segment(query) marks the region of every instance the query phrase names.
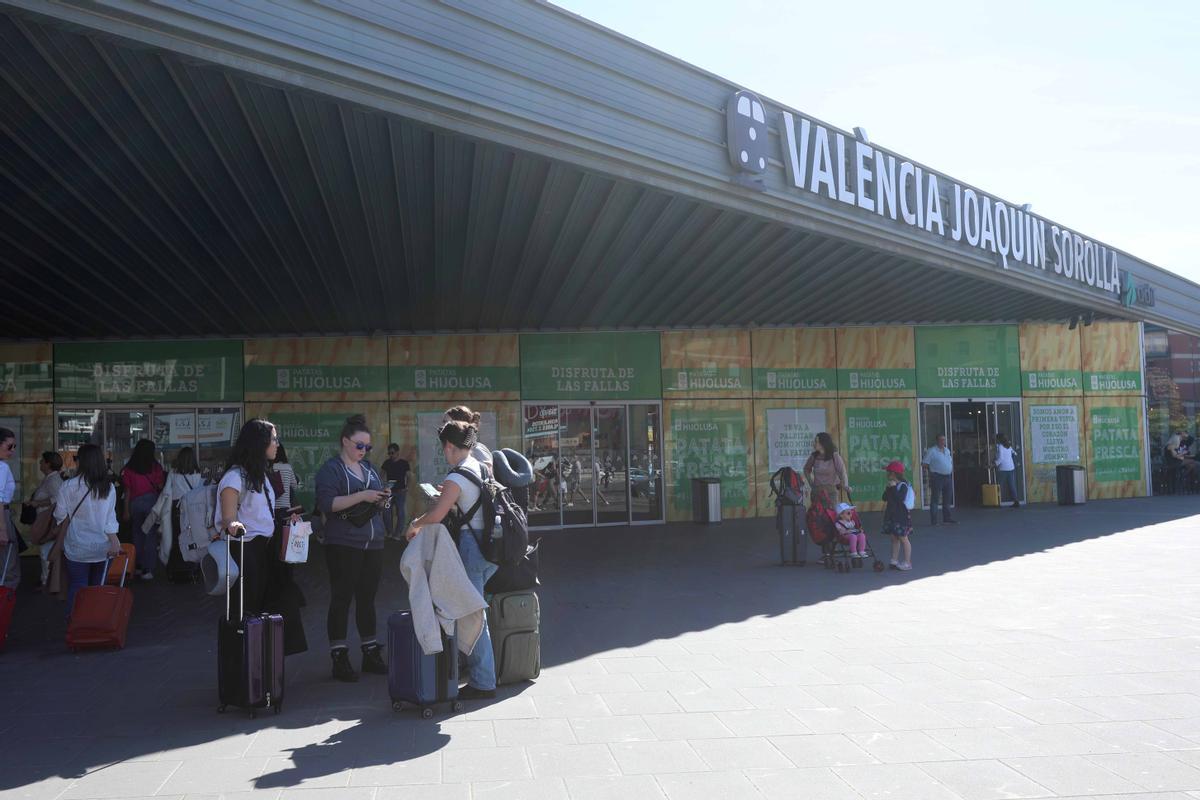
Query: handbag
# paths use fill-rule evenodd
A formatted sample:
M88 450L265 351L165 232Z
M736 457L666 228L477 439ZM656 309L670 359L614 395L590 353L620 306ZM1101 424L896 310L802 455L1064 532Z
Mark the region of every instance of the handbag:
M35 520L28 530L29 536L33 545L41 545L53 540L52 531L53 533L53 514L48 508L45 512L37 515Z
M336 513L337 518L347 522L354 527L362 527L369 523L374 517L382 511L382 506L372 502L364 501ZM376 474L364 463L364 487L370 487L371 477ZM347 494L350 494L350 472L343 466L346 476L346 484Z
M336 513L337 518L345 521L354 527L362 527L369 523L382 509L379 505L365 501Z
M23 503L19 519L20 524L28 526L34 524L37 518L39 509L31 503L33 498L31 495L31 502Z
M60 541L64 540L73 518L92 490L82 483L82 478L80 478L81 484L86 489L73 511L59 523L53 527L53 539Z
M312 533L311 524L307 522L303 521L284 525L281 540L281 549L279 555L280 561L290 564L306 563L308 558L309 542L309 537Z

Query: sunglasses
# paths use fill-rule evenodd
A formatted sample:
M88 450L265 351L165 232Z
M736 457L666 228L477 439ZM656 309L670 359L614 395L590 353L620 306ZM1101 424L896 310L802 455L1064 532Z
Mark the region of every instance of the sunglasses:
M356 442L354 443L356 450L360 451L364 451L368 453L372 451L373 445Z

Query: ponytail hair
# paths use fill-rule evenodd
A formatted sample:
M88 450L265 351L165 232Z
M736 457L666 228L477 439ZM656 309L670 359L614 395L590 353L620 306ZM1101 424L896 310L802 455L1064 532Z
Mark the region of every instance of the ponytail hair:
M341 439L349 439L359 433L371 433L365 416L361 414L355 414L346 419L341 432Z
M444 444L448 443L457 448L470 451L478 442L478 429L476 425L462 420L452 420L443 424L438 431L439 440Z
M480 413L474 412L468 407L464 405L460 405L449 408L445 411L444 416L452 421L460 421L468 423L478 427L480 423L481 417Z

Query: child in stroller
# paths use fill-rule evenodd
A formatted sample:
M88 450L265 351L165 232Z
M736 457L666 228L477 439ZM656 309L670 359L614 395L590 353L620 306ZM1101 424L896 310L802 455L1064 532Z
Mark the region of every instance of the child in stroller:
M837 507L837 520L836 525L839 544L848 547L849 555L855 568L861 567L862 559L868 557L868 547L866 535L863 531L854 506L847 503L840 503Z
M864 531L855 507L847 503L839 503L836 507L816 506L810 510L810 534L813 541L821 547L823 562L826 568L835 569L840 573L861 567L864 559L873 559L873 570L879 572L884 569L883 563L875 558Z

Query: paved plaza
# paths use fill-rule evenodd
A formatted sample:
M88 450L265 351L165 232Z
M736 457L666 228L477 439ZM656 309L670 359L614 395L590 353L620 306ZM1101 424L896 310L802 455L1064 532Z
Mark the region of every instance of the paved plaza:
M279 717L215 713L214 641L217 604L189 586L138 586L128 648L121 652L72 655L64 650L58 601L23 592L16 627L0 663L3 743L0 749L0 798L226 797L373 800L744 798L971 800L1047 797L1200 798L1200 518L1197 498L1182 497L961 512L959 526L917 529L912 573L859 571L844 576L815 567L780 568L770 520L734 521L706 529L682 525L547 534L543 549L543 675L532 685L504 687L498 700L430 721L390 710L384 678L366 675L356 686L331 683L324 643L324 568L319 559L306 570L308 654L289 659L286 707ZM380 607L403 606L405 589L391 556Z

